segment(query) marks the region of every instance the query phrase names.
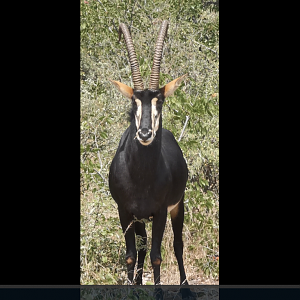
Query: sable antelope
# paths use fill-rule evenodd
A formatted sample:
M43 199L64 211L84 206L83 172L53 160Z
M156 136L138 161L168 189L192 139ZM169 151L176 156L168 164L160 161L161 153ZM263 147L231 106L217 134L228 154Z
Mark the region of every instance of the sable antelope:
M142 246L146 245L147 239L144 222L134 222L134 220L153 218L152 235L152 245L150 255L152 265L154 272L154 284L160 284L161 245L168 212L170 212L174 237L174 249L180 272L180 284L188 285L183 264L183 249L182 232L184 217L184 195L188 174L187 166L181 150L172 133L162 127L162 105L167 97L171 95L179 86L187 74L172 81L160 89L159 82L160 64L162 55L163 43L168 27L168 21L163 21L160 28L155 48L154 60L150 78L149 89L144 89L137 59L130 34L125 24L119 24L119 42L123 33L128 51L134 85L134 89L118 81L110 80L123 95L131 100L132 105L131 114L131 123L122 136L115 156L110 167L109 180L109 185L112 196L118 205L119 216L126 242L126 259L129 283L142 284L143 265L146 253L144 246L138 252L138 269L135 279L133 280L135 266L137 258L137 252L135 242L135 234L142 236Z

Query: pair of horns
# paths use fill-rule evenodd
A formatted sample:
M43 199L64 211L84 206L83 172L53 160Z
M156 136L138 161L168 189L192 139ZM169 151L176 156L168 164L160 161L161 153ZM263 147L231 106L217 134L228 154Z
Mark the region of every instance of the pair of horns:
M141 75L139 70L139 66L133 44L131 36L127 27L124 23L121 23L119 27L119 40L120 42L122 32L123 33L125 40L126 45L128 52L131 68L134 86L134 90L144 90L144 87ZM155 52L154 57L153 64L150 77L149 89L155 90L159 90L159 83L160 65L162 56L163 44L168 28L168 21L164 20L162 23L158 35L157 41L155 47Z

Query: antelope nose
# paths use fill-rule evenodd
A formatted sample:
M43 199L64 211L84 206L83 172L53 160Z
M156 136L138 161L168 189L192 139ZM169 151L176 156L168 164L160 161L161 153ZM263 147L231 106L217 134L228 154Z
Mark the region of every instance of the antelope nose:
M144 141L145 141L151 137L151 135L152 131L150 129L146 128L142 128L139 132L139 134L138 132L140 138Z

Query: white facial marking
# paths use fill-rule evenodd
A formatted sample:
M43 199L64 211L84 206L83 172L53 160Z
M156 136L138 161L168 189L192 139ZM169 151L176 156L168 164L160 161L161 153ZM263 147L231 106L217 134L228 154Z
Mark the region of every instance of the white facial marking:
M137 110L135 116L136 126L138 130L140 126L140 124L142 113L142 104L140 100L139 99L135 99L135 101L137 105Z
M152 123L152 127L153 133L152 131L153 138L156 134L157 129L158 131L159 125L159 121L160 115L157 110L156 107L156 103L158 100L158 98L153 98L151 101L152 106L151 113Z
M149 145L153 140L152 136L151 138L150 138L145 142L140 139L138 139L141 144L145 146Z
M140 130L140 128L139 130L142 113L142 104L140 100L138 99L135 100L137 105L137 111L135 115L136 126L138 130L137 131L135 138L137 138L140 143L145 146L151 144L154 138L159 127L159 123L160 115L157 110L156 107L156 103L158 100L158 98L153 98L151 101L151 117L152 125L151 136L147 141L143 141L139 136L138 134Z

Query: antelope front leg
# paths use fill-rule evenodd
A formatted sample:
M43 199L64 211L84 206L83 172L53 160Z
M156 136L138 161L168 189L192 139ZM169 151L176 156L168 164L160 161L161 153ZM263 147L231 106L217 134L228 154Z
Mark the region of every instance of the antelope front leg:
M153 216L152 235L152 245L151 249L150 256L151 261L154 272L154 283L155 285L160 284L160 267L162 259L161 256L161 244L165 227L166 223L167 215L167 209L163 210L165 211L160 211L160 212Z
M138 254L138 268L135 280L135 284L140 285L142 285L142 280L144 261L146 253L147 240L147 236L145 228L145 223L137 222L135 224L135 231L136 235L141 236L142 238L141 248L139 249Z
M136 247L135 242L135 225L133 221L133 217L129 214L122 208L119 207L118 210L119 210L119 214L120 220L124 235L125 235L126 247L126 262L127 266L128 280L130 284L133 284L134 269L136 261L137 255Z

